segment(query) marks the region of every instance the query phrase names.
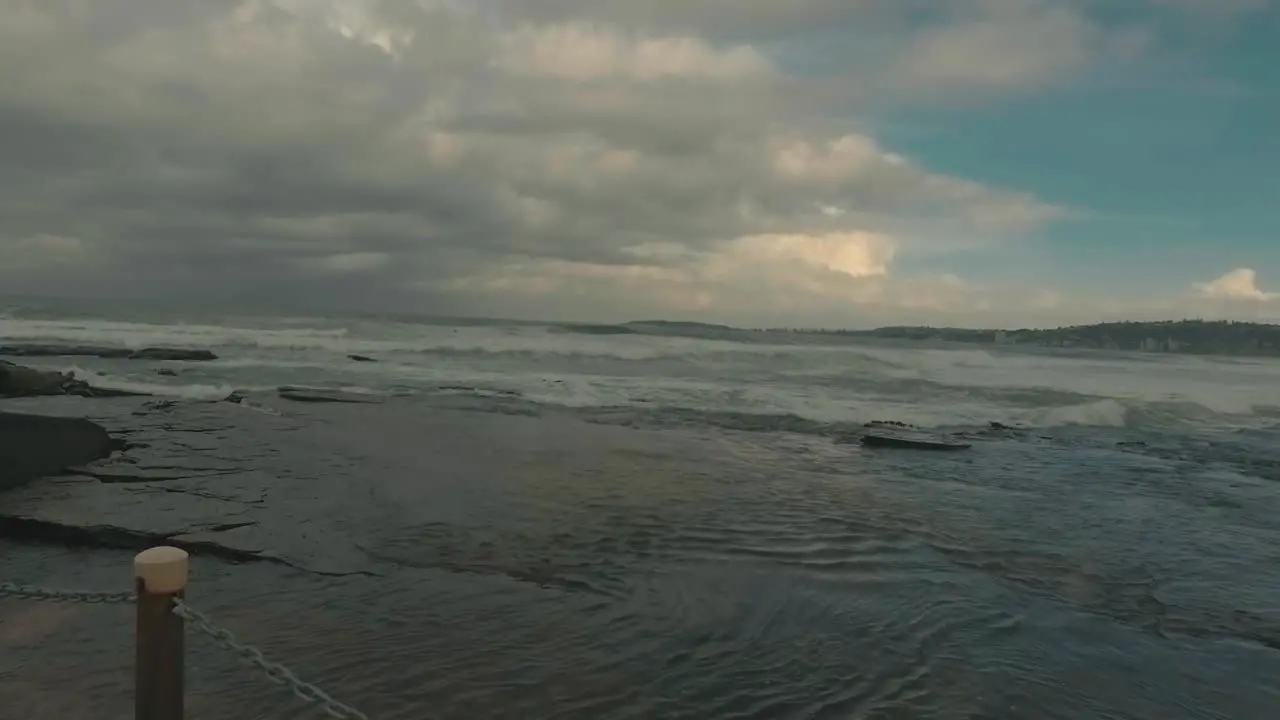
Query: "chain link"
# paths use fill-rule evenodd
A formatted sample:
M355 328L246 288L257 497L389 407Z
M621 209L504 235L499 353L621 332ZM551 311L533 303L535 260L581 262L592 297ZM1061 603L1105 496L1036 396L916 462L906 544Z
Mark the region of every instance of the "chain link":
M302 681L291 671L282 665L270 661L256 648L239 643L230 631L217 626L206 616L181 600L175 598L173 612L191 623L195 628L209 637L218 645L236 655L242 662L262 670L272 682L290 689L297 697L306 702L318 705L329 715L340 720L370 720L365 714L334 699L315 685Z
M217 626L206 616L175 597L173 613L193 624L195 629L210 637L215 643L234 654L243 662L262 670L271 681L289 689L299 698L309 703L318 705L330 716L339 720L370 720L365 714L334 699L315 685L303 681L283 665L269 661L258 649L239 643L230 631ZM119 604L136 602L136 594L131 592L98 592L63 590L0 581L0 596L89 604Z
M100 592L64 590L26 585L21 585L9 582L0 582L0 596L8 596L31 599L90 604L118 604L131 603L136 600L136 595L131 592Z

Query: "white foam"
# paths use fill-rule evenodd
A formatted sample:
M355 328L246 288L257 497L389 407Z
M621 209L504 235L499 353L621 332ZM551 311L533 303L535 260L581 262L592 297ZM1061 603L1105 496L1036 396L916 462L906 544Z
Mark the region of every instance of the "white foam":
M197 365L198 382L182 382L188 374L164 381L149 377L154 364L135 364L103 361L109 375L93 380L102 387L180 397L215 398L246 386L270 388L283 384L319 384L358 393L454 385L515 392L530 400L574 407L624 406L669 407L768 414L789 413L821 422L902 421L924 426L1010 422L1038 426L1075 425L1120 426L1135 419L1176 417L1195 422L1243 422L1261 406L1280 407L1280 363L1179 356L1066 355L1006 348L912 348L861 343L837 344L752 344L710 339L565 333L538 326L452 326L313 318L242 318L226 325L145 323L96 320L32 320L0 315L0 337L6 342L28 341L129 346L170 345L213 349L222 359ZM371 354L382 362L355 363L346 354Z
M1120 402L1114 399L1104 399L1088 403L1031 410L1012 420L1015 424L1039 427L1083 426L1118 427L1125 427L1129 410Z
M225 398L235 390L257 391L266 388L238 388L230 384L181 383L175 382L169 383L117 376L75 365L59 368L60 372L66 373L71 372L79 379L89 382L92 386L106 389L183 399L209 400Z
M380 396L388 394L384 391L360 386L350 385L282 385L266 389L275 390L285 390L305 392L306 391L315 391L319 392L330 391L335 391L347 394L360 395Z
M56 341L70 343L115 345L133 348L161 345L177 345L193 347L263 346L317 346L343 338L347 331L343 328L296 328L267 330L194 324L156 324L93 320L35 320L0 318L0 336L9 342L28 341Z
M680 356L699 352L713 346L744 347L727 341L639 336L598 336L551 332L540 326L515 327L478 326L458 327L382 322L348 322L362 331L354 334L349 326L326 327L334 322L316 318L307 326L301 318L254 322L235 325L185 324L158 324L96 320L36 320L0 317L0 337L6 342L38 342L129 347L174 346L238 351L267 350L324 352L333 355L450 351L456 353L527 353L549 355L591 355L633 360L647 360L665 355Z

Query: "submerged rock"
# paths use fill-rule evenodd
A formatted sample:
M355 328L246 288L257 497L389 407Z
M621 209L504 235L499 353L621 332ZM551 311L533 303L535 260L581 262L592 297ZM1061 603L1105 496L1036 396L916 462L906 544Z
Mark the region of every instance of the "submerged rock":
M95 398L136 397L149 397L149 393L136 392L116 389L95 387L81 381L75 381L76 384L67 390L67 394L84 397Z
M377 362L376 359L368 356L356 354L349 354L348 357L350 359L357 362Z
M1010 440L1026 437L1026 431L1021 428L996 421L990 421L986 427L975 429L963 430L952 433L953 436L963 438L972 438L994 440Z
M374 404L383 402L383 397L328 389L281 386L277 392L279 398L296 402L315 403L355 403Z
M900 431L902 432L870 432L863 435L861 441L863 445L875 447L943 451L961 450L970 448L971 444L924 433Z
M154 532L103 524L84 525L60 523L41 519L0 514L0 538L17 541L53 543L73 547L121 549L139 551L161 545L177 547L195 555L218 558L233 563L263 562L285 566L319 575L336 576L360 575L371 576L376 574L367 570L344 571L329 571L304 567L260 549L248 549L234 546L220 541L235 536L237 531L257 526L257 522L237 522L165 532Z
M288 563L263 553L231 547L213 541L209 538L217 532L237 529L254 523L232 523L207 529L198 532L156 533L108 525L71 525L30 518L0 515L0 536L10 540L51 542L74 547L109 548L131 550L142 550L159 545L178 547L192 553L218 558L232 562L271 562L288 565Z
M71 356L96 357L107 359L169 360L174 361L208 361L217 359L217 355L206 349L168 348L151 347L136 349L109 346L75 345L20 344L0 346L0 355L15 357L48 357Z
M71 467L87 464L106 457L119 446L103 427L87 419L0 412L0 490L10 489L34 479L60 473Z
M218 359L218 356L209 350L201 349L161 348L150 347L137 350L128 355L128 359L183 361L210 361Z

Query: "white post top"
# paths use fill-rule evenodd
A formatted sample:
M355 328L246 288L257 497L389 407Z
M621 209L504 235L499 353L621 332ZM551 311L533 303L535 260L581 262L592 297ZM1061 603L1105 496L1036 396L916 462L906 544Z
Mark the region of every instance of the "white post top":
M184 589L188 579L188 553L182 549L168 546L158 546L146 550L138 554L134 561L135 577L142 579L146 590L153 593L175 593Z

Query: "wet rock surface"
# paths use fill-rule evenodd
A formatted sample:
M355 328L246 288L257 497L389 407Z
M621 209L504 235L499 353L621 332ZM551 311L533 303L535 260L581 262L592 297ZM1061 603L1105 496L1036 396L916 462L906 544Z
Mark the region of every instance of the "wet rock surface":
M325 575L369 574L364 558L355 549L308 543L311 532L323 532L324 518L332 515L332 488L317 480L322 467L299 467L280 460L270 437L304 428L309 421L222 402L143 401L138 399L87 400L69 397L16 399L5 404L40 414L0 413L0 491L0 537L12 541L137 550L159 544L176 545L192 553L234 562L270 562Z
M969 449L971 444L942 436L908 430L886 431L881 431L866 432L861 438L861 443L866 446L873 447L938 451L950 451Z
M843 442L860 442L863 446L918 450L960 450L972 448L973 441L1023 440L1028 438L1028 430L996 421L990 422L985 426L942 432L927 432L907 423L896 421L873 420L863 424L862 431L856 434L847 434L839 439ZM1048 440L1052 438L1036 435L1037 439Z

